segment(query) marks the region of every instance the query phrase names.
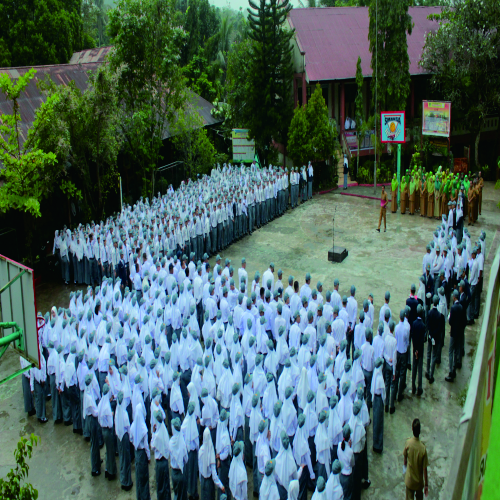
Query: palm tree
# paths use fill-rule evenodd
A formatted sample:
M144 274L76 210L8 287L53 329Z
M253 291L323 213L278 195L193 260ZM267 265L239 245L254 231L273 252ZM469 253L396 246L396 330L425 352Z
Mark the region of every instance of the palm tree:
M219 38L219 48L216 59L219 65L225 72L227 68L227 55L234 40L235 33L234 32L234 23L227 14L222 18L218 36Z

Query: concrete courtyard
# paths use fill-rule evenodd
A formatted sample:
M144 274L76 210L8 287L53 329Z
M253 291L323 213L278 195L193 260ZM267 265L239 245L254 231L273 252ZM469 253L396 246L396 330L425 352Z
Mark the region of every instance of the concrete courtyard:
M376 233L380 201L344 195L340 189L313 199L231 246L220 256L231 258L236 274L242 257L246 257L249 276L251 280L256 270L265 271L271 261L283 271L284 284L291 273L302 285L306 272L312 274L312 287L319 280L323 282L324 291L333 289L334 278L340 279L340 294L348 294L351 285L355 284L358 306L370 292L374 294L376 319L386 290L391 292L390 306L394 315L398 315L408 297L411 283L417 283L422 270L422 257L438 221L422 217L387 213L387 232ZM411 422L417 416L423 425L421 438L427 447L429 458L429 498L438 500L453 459L454 439L471 371L483 309L481 305L481 316L474 326L466 329L466 358L455 382L450 384L444 381L448 368L449 327L446 328L446 337L441 366L437 368L433 386L424 379L422 397L412 396L408 377L405 399L396 405L396 414L385 414L384 439L384 454L373 454L371 428L368 434L369 466L372 486L361 494L363 499L404 499L404 485L402 469L402 453L405 441L411 434ZM119 481L109 482L102 476L93 479L90 474L89 443L71 432L71 428L53 424L51 404L47 404L48 425L40 425L35 417L27 418L23 408L21 381L19 377L0 386L0 475L4 477L14 465L13 451L20 436L33 432L42 438L30 462L29 480L39 492L39 499L135 499L135 487L128 493L121 491ZM500 242L498 199L500 192L493 189L493 183L485 183L482 214L475 226L468 226L473 239L477 239L482 228L487 232L483 300L486 294L490 265ZM78 288L57 283L43 283L37 289L37 305L44 314L52 305L68 307L69 291ZM335 244L347 248L349 256L342 264L334 264L327 261L327 253L332 244L332 218L335 213ZM19 357L11 350L0 361L0 380L19 368ZM373 188L349 188L347 193L374 196ZM151 498L156 499L153 459L150 466ZM249 498L252 497L251 481L252 475L249 470Z

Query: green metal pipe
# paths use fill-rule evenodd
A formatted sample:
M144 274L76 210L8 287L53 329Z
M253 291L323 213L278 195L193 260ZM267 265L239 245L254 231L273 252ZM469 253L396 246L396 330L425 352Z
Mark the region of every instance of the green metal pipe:
M17 376L27 371L35 366L36 365L32 364L24 368L19 369L19 370L0 381L0 385L11 380Z
M0 338L0 347L3 346L7 345L14 341L19 340L21 337L22 333L20 329L17 329L15 332L9 335Z
M8 288L16 281L26 273L26 270L22 270L21 272L17 274L14 278L0 289L0 294L2 293Z
M17 323L15 322L0 322L0 328L13 328L18 327Z

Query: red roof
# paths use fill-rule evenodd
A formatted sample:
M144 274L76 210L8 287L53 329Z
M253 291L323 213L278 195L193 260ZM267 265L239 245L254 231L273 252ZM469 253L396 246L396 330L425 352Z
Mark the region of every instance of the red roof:
M295 29L296 36L301 53L305 53L305 68L308 81L342 80L355 78L357 59L361 56L363 76L372 76L372 70L370 66L371 56L368 37L369 21L368 7L332 7L330 8L293 8L289 14L289 20L291 27ZM427 19L428 15L441 12L441 7L409 7L409 12L414 23L412 35L407 37L410 62L410 74L424 74L423 69L418 65L425 42L426 33L438 29L438 23Z

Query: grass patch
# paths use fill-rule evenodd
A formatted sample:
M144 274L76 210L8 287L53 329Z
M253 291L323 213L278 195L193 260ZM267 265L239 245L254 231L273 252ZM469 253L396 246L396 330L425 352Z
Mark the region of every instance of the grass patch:
M465 404L469 387L469 385L470 379L469 379L463 389L458 393L457 398L458 401L461 407L463 408Z

